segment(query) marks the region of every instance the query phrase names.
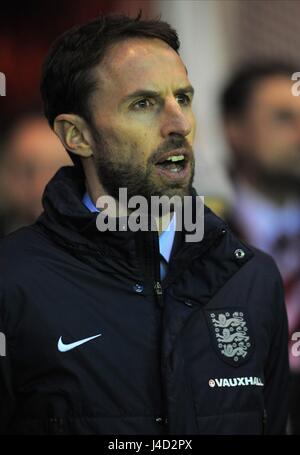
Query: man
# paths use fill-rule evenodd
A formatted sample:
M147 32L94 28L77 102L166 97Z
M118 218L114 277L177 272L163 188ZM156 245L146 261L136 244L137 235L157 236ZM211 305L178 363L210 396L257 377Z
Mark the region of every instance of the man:
M71 160L59 140L50 128L45 119L41 114L32 111L24 114L14 121L1 146L1 171L0 185L2 221L1 226L1 234L4 235L22 226L33 223L42 211L42 195L46 185L60 167L66 165L71 164Z
M296 71L291 65L275 62L268 62L261 64L248 65L233 75L223 93L222 102L225 130L232 153L232 175L236 193L236 198L229 217L231 225L241 236L252 244L272 255L276 261L284 280L290 335L289 359L293 375L291 386L290 431L300 433L300 353L296 343L300 335L300 179L300 96L294 96L292 75Z
M75 162L75 168L63 168L48 185L44 195L44 213L35 224L7 237L1 245L2 332L6 334L6 356L1 359L1 429L3 433L124 434L207 434L280 433L285 432L288 370L287 351L287 324L280 276L271 258L241 242L232 234L223 221L205 208L203 240L188 241L186 225L179 231L174 212L169 228L159 236L159 216L156 230L123 230L127 216L121 216L118 230L97 230L98 220L105 207L102 197L109 196L120 203L118 189L126 188L129 197L143 196L149 202L153 196L177 197L192 208L191 218L196 219L197 197L192 187L194 168L193 142L195 131L195 120L191 105L193 91L184 65L178 54L179 42L175 31L163 21L147 21L120 16L107 16L69 31L54 44L44 65L42 90L46 116Z

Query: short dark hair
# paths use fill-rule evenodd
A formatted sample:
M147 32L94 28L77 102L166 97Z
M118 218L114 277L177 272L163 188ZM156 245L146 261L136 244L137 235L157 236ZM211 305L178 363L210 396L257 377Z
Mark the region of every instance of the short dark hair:
M131 38L139 37L146 38L157 38L163 40L178 53L180 45L177 33L169 24L158 19L148 20L141 20L141 12L134 18L123 15L102 15L88 23L73 28L67 31L54 42L43 65L41 84L41 92L45 115L51 127L53 127L55 117L62 113L73 113L81 116L91 124L92 118L89 106L89 99L96 86L91 70L100 63L108 49L114 43Z
M245 113L254 90L257 83L266 78L278 76L286 76L290 78L295 71L297 71L296 66L291 63L280 62L276 61L260 63L249 63L243 66L233 74L231 78L221 94L220 101L222 114L226 118L231 117L233 118L241 116Z

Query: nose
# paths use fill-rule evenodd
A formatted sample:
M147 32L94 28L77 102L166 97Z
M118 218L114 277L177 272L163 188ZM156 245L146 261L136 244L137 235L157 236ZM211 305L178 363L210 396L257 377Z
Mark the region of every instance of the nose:
M186 137L192 130L192 125L191 112L186 109L186 111L180 106L175 98L170 99L172 100L167 100L165 103L162 121L161 132L162 136L165 138L171 135L176 134Z

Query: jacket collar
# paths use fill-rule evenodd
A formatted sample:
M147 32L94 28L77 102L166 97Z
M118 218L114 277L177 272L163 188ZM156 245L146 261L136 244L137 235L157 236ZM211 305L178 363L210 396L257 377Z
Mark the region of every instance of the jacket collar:
M85 182L84 175L74 167L66 167L60 169L47 186L43 198L44 212L36 223L42 230L46 230L51 239L65 248L71 249L75 256L85 257L85 261L92 262L97 268L99 251L104 261L112 261L116 265L114 258L118 259L117 263L123 274L127 273L131 278L133 268L141 279L149 277L149 282L157 279L159 267L158 258L158 237L156 232L107 231L101 232L97 230L96 221L97 213L90 212L82 202L82 197L85 191ZM196 292L197 296L191 293L190 298L205 303L245 264L254 256L253 250L246 244L242 242L231 232L226 223L205 206L204 211L204 238L197 242L187 243L183 240L184 231L176 231L169 267L169 272L163 283L165 289L175 282L177 298L187 296L187 288ZM196 258L201 259L196 262L202 270L197 273L199 286L188 286L182 278L183 271L193 268L192 263ZM192 193L193 204L197 195L193 188ZM242 259L236 256L240 250L243 254Z
M115 251L119 250L130 254L134 240L135 233L129 230L112 232L112 231L101 232L97 229L96 220L98 213L91 213L82 202L82 198L86 190L85 185L85 178L82 170L72 166L67 166L61 168L47 185L43 197L43 203L44 211L37 221L37 223L47 230L52 232L52 235L64 242L64 244L80 248L95 248L95 244L102 249L106 249L112 247ZM227 228L225 222L215 215L206 205L204 208L204 240L199 242L194 242L194 246L198 246L211 237L213 233ZM192 203L194 207L197 195L194 187L192 190Z

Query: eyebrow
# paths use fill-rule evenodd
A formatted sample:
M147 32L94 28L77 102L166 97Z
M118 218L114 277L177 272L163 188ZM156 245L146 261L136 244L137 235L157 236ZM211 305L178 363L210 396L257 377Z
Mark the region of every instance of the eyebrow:
M156 98L160 97L160 93L156 91L141 89L142 90L137 90L130 94L125 97L121 102L125 102L138 97L151 97ZM194 88L190 85L188 85L188 86L177 89L174 93L176 95L184 94L189 93L193 96L194 92Z

